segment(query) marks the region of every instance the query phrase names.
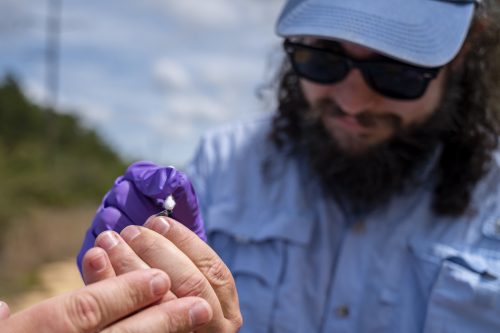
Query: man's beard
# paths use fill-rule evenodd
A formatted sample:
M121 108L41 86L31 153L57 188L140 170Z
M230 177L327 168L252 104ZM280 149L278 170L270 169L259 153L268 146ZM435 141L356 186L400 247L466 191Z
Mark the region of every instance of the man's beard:
M333 196L348 204L349 208L360 213L369 211L386 203L392 197L418 185L422 180L422 174L437 152L442 136L450 128L449 120L444 111L445 102L434 112L432 116L421 124L403 127L401 119L395 115L377 116L366 113L361 114L355 119L362 125L368 127L375 126L377 122L383 122L394 130L393 137L379 144L365 148L361 153L351 154L345 147L341 147L325 128L320 115L328 109L329 117L341 117L344 112L330 100L323 100L302 114L301 135L297 142L299 150L306 154L313 171L319 175L319 179L326 193Z

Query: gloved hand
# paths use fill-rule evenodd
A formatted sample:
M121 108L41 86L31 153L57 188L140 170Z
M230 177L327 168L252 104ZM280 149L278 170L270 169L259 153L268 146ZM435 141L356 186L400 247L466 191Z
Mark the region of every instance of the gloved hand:
M120 231L129 225L143 225L149 217L162 211L164 199L171 194L176 202L172 216L176 220L184 224L201 238L206 241L203 219L200 212L197 198L194 190L186 175L172 167L160 167L150 162L143 161L132 164L123 176L117 178L111 190L105 195L90 227L87 232L81 249L77 258L78 267L82 272L82 260L85 253L94 246L95 239L102 232L108 230Z

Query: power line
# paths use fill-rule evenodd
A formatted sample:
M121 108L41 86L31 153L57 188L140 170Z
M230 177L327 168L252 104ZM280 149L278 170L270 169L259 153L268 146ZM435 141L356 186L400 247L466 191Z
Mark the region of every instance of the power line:
M46 54L45 58L46 62L46 87L47 99L46 103L48 107L56 108L58 103L59 88L60 56L60 46L61 24L62 0L47 0L47 19Z

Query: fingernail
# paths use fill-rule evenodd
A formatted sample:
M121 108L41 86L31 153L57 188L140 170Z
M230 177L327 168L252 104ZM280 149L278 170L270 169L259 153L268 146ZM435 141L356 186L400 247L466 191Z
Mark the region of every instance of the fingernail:
M149 221L147 227L153 230L162 235L166 235L166 234L170 228L170 224L166 218L162 217L158 217Z
M106 266L106 261L104 255L101 253L91 258L89 264L91 267L95 272L99 272L105 269L107 265Z
M98 243L97 245L105 250L109 250L116 246L119 242L119 241L116 235L113 231L107 231L103 233L102 233L100 237L99 238Z
M207 304L201 302L197 302L191 307L189 311L189 315L191 320L192 326L195 327L203 325L209 322L211 318L211 314Z
M121 235L125 240L130 241L131 241L141 234L140 228L136 226L127 226L121 233Z
M150 285L153 295L163 295L167 292L169 287L168 282L164 274L156 274L151 281Z

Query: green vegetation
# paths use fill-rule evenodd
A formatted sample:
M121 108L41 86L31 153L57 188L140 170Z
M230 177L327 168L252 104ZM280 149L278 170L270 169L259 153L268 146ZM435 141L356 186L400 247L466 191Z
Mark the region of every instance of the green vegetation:
M95 210L103 195L111 186L114 179L125 171L126 163L102 141L94 131L83 127L78 119L72 115L58 113L30 101L22 91L14 78L7 75L0 83L0 296L5 297L28 289L34 285L37 280L36 270L41 265L49 261L59 260L75 256Z
M52 207L65 207L86 202L98 202L109 187L116 176L123 173L125 166L124 162L98 137L94 131L83 127L75 116L57 113L52 110L48 110L32 102L24 95L16 81L8 75L0 85L0 228L4 228L14 218L33 206Z

